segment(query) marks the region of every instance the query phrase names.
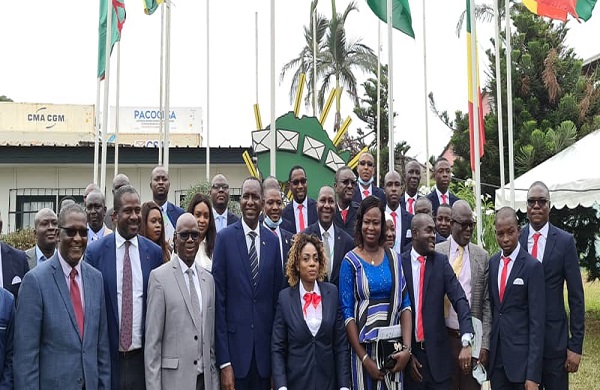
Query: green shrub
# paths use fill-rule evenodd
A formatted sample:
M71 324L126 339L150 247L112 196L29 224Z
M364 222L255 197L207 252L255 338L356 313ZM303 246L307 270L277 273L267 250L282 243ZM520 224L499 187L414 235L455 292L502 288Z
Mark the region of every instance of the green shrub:
M184 198L181 202L181 207L185 210L187 210L187 207L191 200L193 196L197 193L202 193L210 198L210 192L211 186L209 182L204 181L193 185L189 187L186 193ZM241 216L241 212L239 203L231 199L231 196L228 205L228 210L238 216Z
M2 241L14 247L23 251L35 246L36 242L34 234L32 229L25 229L19 230L7 234L2 237Z

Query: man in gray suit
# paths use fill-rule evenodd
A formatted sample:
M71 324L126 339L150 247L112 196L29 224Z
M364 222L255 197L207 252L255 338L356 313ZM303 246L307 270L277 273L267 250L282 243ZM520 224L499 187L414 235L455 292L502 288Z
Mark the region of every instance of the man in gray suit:
M451 214L451 234L449 239L436 245L435 250L448 256L450 262L470 304L472 316L482 321L483 326L481 351L479 357L479 362L485 366L488 361L491 326L491 311L488 286L488 270L489 256L487 252L480 247L470 242L475 226L472 211L468 203L462 200L458 200L453 204ZM448 331L453 360L452 385L452 390L465 389L479 390L480 386L470 373L466 374L459 368L458 357L461 347L460 334L458 330L458 322L456 313L451 305L445 304L445 318Z
M43 208L36 213L34 220L34 234L36 238L36 245L25 252L26 253L30 270L40 263L49 259L56 253L56 247L58 220L56 213L51 209L47 208Z
M59 217L58 250L55 255L26 274L23 280L18 299L15 324L14 349L14 370L15 388L32 390L41 389L82 389L91 390L110 389L110 365L107 318L101 273L82 260L87 244L86 212L78 205L70 204L64 207Z
M195 257L199 247L199 230L196 219L188 212L179 217L176 227L176 237L174 242L176 253L169 262L151 271L149 280L144 355L146 390L177 389L217 390L219 386L219 374L216 368L214 341L214 282L211 274L195 263Z

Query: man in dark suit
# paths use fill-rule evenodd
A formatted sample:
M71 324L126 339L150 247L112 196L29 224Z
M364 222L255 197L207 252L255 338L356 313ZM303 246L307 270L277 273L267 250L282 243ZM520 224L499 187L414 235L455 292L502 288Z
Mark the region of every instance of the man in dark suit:
M441 204L438 209L435 219L436 233L445 241L449 238L451 233L452 213L452 207L448 204Z
M47 208L43 208L36 213L34 220L34 233L36 240L36 245L26 251L25 251L28 261L28 265L30 270L40 263L49 259L55 254L56 250L57 238L58 218L55 212L51 209Z
M440 204L446 204L453 205L458 198L453 194L449 192L449 186L452 174L450 164L447 159L443 157L439 157L434 166L435 188L427 197L432 203L433 216L437 215L437 210Z
M415 209L414 207L415 214L426 214L433 218L434 218L432 208L432 203L428 197L420 197L415 203ZM437 244L446 241L446 238L444 237L436 230L435 233L435 243Z
M16 313L15 328L14 376L16 389L85 389L92 390L109 389L111 378L107 325L107 317L101 273L82 260L87 243L87 219L85 211L77 203L64 206L59 216L58 250L55 255L26 274L23 281Z
M303 167L296 165L290 169L288 182L292 193L293 199L284 209L282 213L283 222L282 228L294 234L304 230L310 225L317 221L317 217L316 204L315 200L307 197L308 187L306 174Z
M462 347L459 356L459 363L465 373L471 371L471 344L473 333L470 308L464 292L454 273L446 255L435 252L435 226L432 218L425 214L416 214L412 221L412 249L402 254L402 264L410 299L414 322L411 363L406 368L406 389L450 389L452 366L451 351L444 316L444 298L447 296L457 314Z
M385 206L386 198L384 192L382 189L374 185L374 158L371 153L365 152L359 157L357 170L358 176L358 184L354 190L353 201L359 203L368 196L377 196Z
M263 225L277 236L279 243L282 261L281 260L282 271L285 275L288 255L292 242L293 234L282 228L280 226L283 221L281 217L282 211L282 196L278 186L277 188L265 186L263 190L264 205L263 212Z
M343 166L336 171L334 189L335 189L337 201L336 206L336 212L334 218L334 224L342 229L354 239L356 219L359 206L359 204L353 201L354 188L357 186L356 177L350 168L346 166Z
M414 206L416 200L422 196L418 194L419 185L421 181L421 165L415 160L411 160L405 164L405 190L404 194L400 199L400 206L412 215L415 215Z
M26 254L22 251L14 248L0 240L0 261L2 272L1 286L11 292L17 301L19 289L21 285L22 279L25 274L29 269L27 258ZM0 213L0 234L2 230L2 218Z
M520 245L541 262L545 278L546 310L546 319L544 357L541 387L550 390L568 390L568 373L577 372L581 358L585 321L584 294L575 241L572 235L556 227L549 222L549 215L551 206L549 189L543 182L534 182L529 189L527 197L527 213L530 224L520 233ZM566 281L569 305L569 317L567 317L564 302L564 287Z
M304 232L315 235L322 240L327 260L326 265L327 277L328 281L338 286L341 263L345 255L354 248L354 240L348 234L338 227L333 224L333 219L336 209L334 191L330 186L323 186L319 192L317 202L318 222L309 226Z
M385 212L391 216L395 226L396 232L395 231L396 240L394 246L394 250L398 253L402 253L404 248L409 245L410 245L412 238L410 226L413 216L400 206L401 190L401 179L399 174L395 171L390 171L385 175L384 184L384 188L386 199L386 205Z
M126 185L130 185L129 178L125 175L120 173L113 178L111 191L114 199L115 192L121 187ZM105 225L110 229L113 230L115 229L113 219L114 213L114 209L111 207L106 213L104 220Z
M104 195L99 191L93 191L89 193L84 202L86 212L88 219L88 242L91 243L107 235L112 234L113 231L104 224L105 215L107 211Z
M502 250L490 258L489 271L489 285L492 316L492 329L490 347L490 370L491 386L494 390L511 389L537 390L542 375L545 323L545 290L542 264L534 259L518 242L519 232L518 221L515 211L509 207L503 207L497 212L495 224L497 241Z
M212 178L210 193L213 210L212 210L215 221L217 232L228 226L233 224L239 220L238 216L237 216L228 210L229 194L229 190L230 188L227 180L225 176L221 174L217 174Z
M0 389L14 389L14 383L13 367L14 345L13 340L14 336L15 310L15 300L13 295L4 288L0 288Z
M240 203L242 219L218 233L213 258L213 274L215 285L216 308L215 313L216 328L215 341L217 365L221 370L221 388L227 390L265 390L270 389L271 365L271 339L272 327L277 300L283 281L280 250L278 241L271 231L259 224L259 216L263 206L262 190L260 181L253 177L246 179L242 185L242 194Z
M114 205L116 224L114 233L92 243L87 249L85 256L86 261L102 273L107 307L109 341L111 357L111 367L112 389L145 389L143 344L148 279L151 270L161 265L163 261L162 252L159 246L139 234L141 219L141 205L139 195L132 186L126 185L117 190L114 197Z
M157 166L152 170L151 177L150 186L152 193L154 202L161 207L163 216L165 235L166 240L172 245L177 220L185 211L181 208L168 201L168 196L170 188L170 184L168 172L163 166Z

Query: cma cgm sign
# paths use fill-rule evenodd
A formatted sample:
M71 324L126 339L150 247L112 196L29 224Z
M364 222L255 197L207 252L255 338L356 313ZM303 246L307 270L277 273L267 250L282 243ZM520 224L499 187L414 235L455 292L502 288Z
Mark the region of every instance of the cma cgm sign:
M134 110L134 120L153 120L164 119L164 111L154 110ZM170 111L169 120L175 120L177 119L175 111Z
M47 107L41 107L34 113L27 113L27 121L31 123L41 122L46 123L46 129L49 129L55 126L59 123L65 123L65 114L61 113L47 113Z

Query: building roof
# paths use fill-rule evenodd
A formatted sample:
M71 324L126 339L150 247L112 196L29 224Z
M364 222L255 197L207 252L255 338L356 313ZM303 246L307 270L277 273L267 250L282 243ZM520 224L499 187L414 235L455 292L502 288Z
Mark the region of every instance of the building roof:
M582 73L585 74L589 74L593 72L597 69L600 64L600 52L584 61L582 67Z

